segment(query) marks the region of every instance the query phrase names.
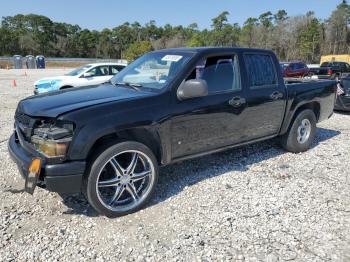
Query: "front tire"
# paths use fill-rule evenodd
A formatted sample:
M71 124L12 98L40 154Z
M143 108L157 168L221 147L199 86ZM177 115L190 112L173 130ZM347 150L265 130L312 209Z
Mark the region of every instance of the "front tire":
M128 141L115 144L109 147L101 153L96 155L92 160L91 164L84 179L84 186L83 190L91 206L99 213L108 217L114 217L126 215L134 212L140 209L146 204L153 194L158 178L158 166L156 158L150 149L141 143Z
M309 109L307 109L300 112L296 117L288 130L286 134L281 137L281 143L284 149L290 152L297 153L307 151L310 147L315 137L316 133L316 117L313 111Z

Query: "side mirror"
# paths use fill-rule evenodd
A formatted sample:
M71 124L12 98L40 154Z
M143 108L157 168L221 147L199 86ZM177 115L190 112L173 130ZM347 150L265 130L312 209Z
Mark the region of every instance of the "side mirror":
M83 77L86 78L92 77L94 75L91 73L87 72L83 74Z
M186 81L181 84L177 91L177 96L179 100L185 100L190 98L203 97L208 95L208 88L207 83L205 80L199 79L193 79Z

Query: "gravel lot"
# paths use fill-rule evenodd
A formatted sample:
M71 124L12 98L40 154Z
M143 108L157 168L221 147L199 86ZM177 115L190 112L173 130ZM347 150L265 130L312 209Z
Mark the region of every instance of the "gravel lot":
M0 70L0 224L0 261L85 261L89 260L106 261L156 261L160 260L181 261L235 260L240 261L350 261L350 115L337 113L331 119L321 123L312 149L302 154L287 153L280 149L276 141L269 141L185 162L162 168L156 195L148 207L138 213L115 219L97 216L81 195L61 197L38 188L32 196L22 192L24 183L7 152L7 140L12 131L14 111L19 100L32 94L33 82L42 77L62 74L65 70L50 69L41 71L9 70ZM15 78L18 87L11 87Z

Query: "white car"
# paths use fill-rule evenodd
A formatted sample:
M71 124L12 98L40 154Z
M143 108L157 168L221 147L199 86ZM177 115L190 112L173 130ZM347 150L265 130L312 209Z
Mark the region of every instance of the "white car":
M53 91L69 88L76 87L88 86L93 85L98 85L108 81L116 74L124 68L126 67L127 63L93 63L81 67L74 70L63 76L53 77L44 78L39 80L34 83L35 88L34 90L34 94L38 94Z

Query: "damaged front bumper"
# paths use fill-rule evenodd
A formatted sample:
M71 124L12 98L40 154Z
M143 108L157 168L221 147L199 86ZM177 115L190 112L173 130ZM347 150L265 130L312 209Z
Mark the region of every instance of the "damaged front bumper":
M34 149L30 143L26 142L20 131L16 130L15 131L10 138L8 144L8 150L12 159L16 163L23 178L26 179L29 173L28 169L34 159L39 158L41 159L41 167L40 174L36 183L37 185L50 191L64 193L73 193L81 191L82 180L85 169L86 163L85 161L68 161L60 163L51 163Z

